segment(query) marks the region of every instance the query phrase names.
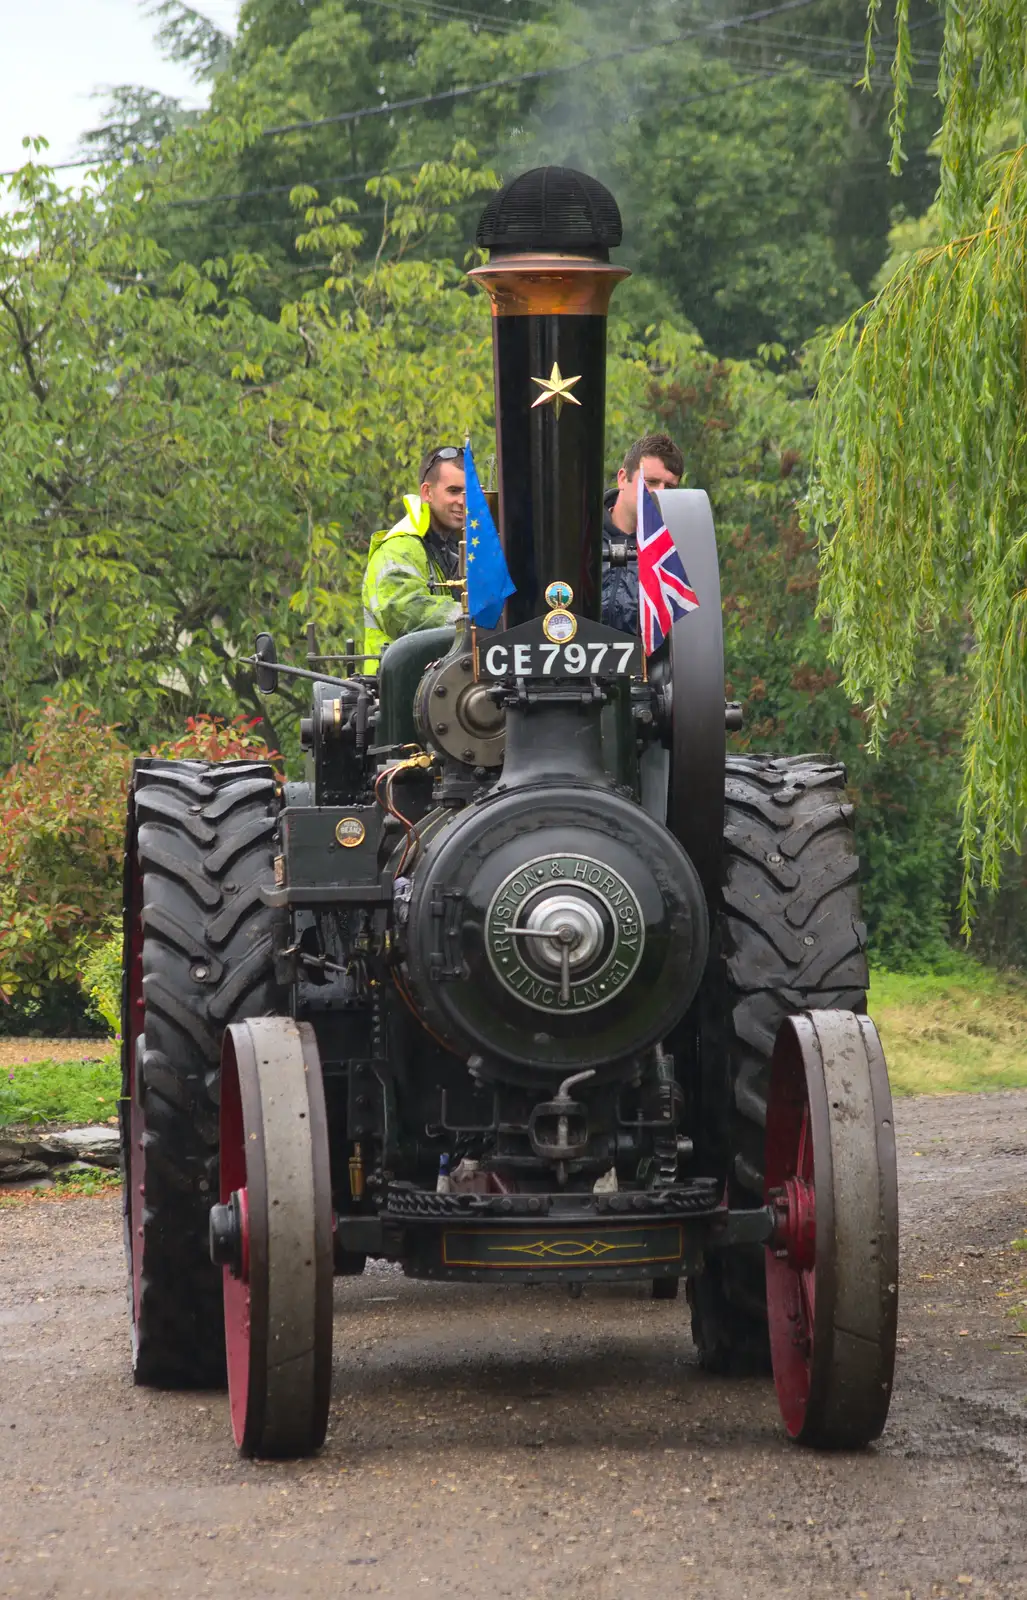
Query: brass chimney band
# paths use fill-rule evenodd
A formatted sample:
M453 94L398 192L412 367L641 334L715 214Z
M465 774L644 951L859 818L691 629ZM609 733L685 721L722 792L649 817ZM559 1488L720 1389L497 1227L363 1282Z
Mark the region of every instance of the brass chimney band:
M543 255L497 256L488 264L471 270L468 276L481 285L490 296L493 317L553 315L607 316L613 289L631 273L624 267L597 262L592 257L548 253Z

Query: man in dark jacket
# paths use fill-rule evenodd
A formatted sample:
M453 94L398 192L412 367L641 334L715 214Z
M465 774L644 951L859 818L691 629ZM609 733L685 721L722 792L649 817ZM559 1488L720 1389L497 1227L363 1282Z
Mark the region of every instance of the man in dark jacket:
M628 451L618 472L616 488L609 490L604 498L602 589L602 621L608 625L628 633L637 633L639 628L637 555L636 547L638 472L642 472L647 487L652 490L678 487L684 472L683 454L666 433L650 433L638 440Z

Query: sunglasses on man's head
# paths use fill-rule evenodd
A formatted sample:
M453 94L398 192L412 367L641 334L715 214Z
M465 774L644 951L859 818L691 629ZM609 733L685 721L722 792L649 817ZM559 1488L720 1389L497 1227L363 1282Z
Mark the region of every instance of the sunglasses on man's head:
M423 469L422 482L435 464L440 462L453 461L461 457L463 453L461 448L450 446L444 446L434 451L429 457Z

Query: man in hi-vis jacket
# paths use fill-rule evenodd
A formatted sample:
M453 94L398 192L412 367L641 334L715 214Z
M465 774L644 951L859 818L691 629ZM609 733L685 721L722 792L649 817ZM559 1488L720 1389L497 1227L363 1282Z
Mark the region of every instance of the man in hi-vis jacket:
M465 519L465 479L462 449L451 445L430 450L422 462L419 495L404 495L405 515L392 527L372 535L362 589L364 620L364 654L378 658L387 645L406 633L453 623L461 612L455 592L442 585L459 577L459 546Z

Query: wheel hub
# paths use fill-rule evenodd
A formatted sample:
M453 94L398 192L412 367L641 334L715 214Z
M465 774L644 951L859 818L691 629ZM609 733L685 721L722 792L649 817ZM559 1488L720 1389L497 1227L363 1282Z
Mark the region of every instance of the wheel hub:
M226 1267L233 1278L245 1283L249 1277L249 1223L247 1191L245 1187L231 1193L227 1202L216 1204L211 1208L209 1223L209 1244L211 1260L217 1266Z
M816 1228L815 1191L812 1181L792 1175L768 1195L774 1211L776 1224L771 1247L797 1271L811 1271L815 1264Z

